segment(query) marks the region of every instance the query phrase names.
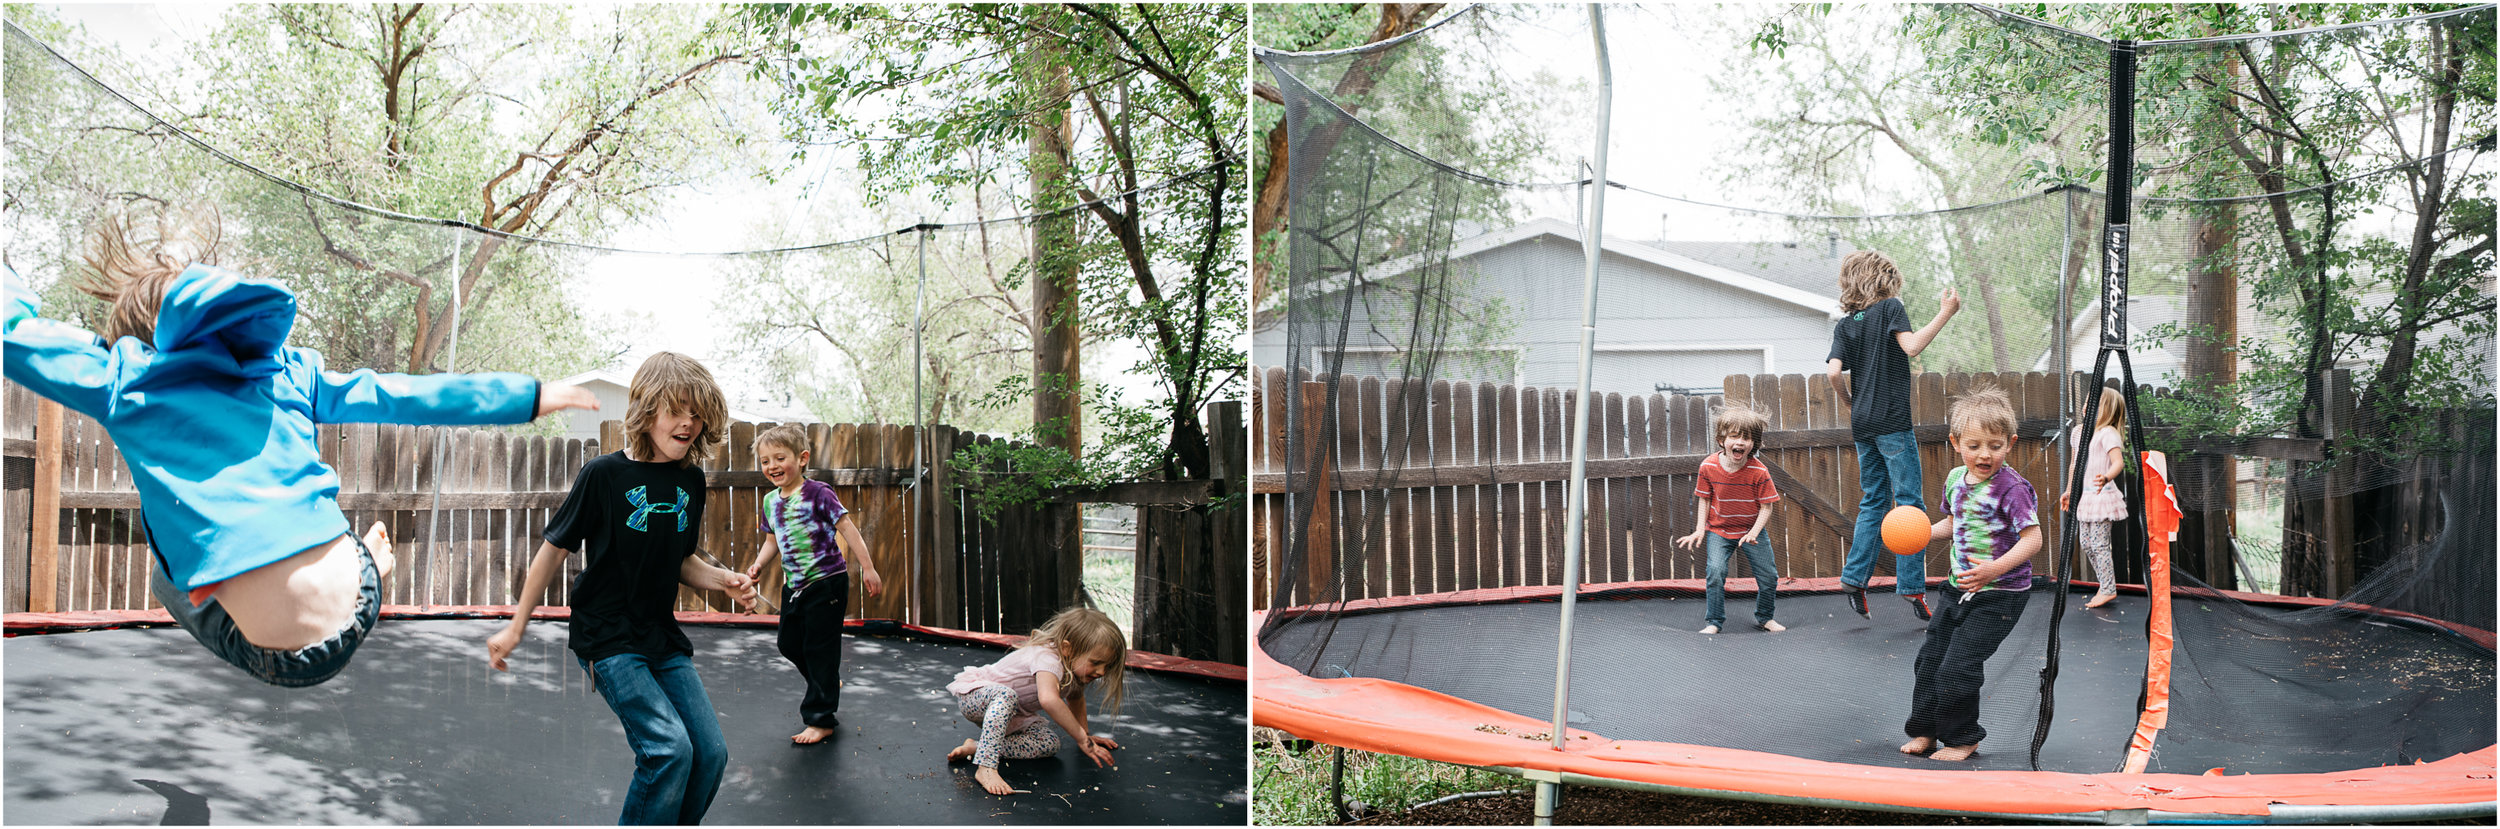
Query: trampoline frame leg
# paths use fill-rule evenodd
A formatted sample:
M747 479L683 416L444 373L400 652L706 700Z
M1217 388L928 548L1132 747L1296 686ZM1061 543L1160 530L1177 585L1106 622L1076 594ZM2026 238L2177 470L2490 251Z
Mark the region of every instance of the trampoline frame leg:
M1345 750L1342 746L1335 746L1330 786L1332 812L1336 823L1341 825L1351 822L1351 817L1347 808L1344 794Z
M1534 793L1534 813L1533 824L1537 826L1552 826L1559 795L1559 783L1541 780L1536 783Z

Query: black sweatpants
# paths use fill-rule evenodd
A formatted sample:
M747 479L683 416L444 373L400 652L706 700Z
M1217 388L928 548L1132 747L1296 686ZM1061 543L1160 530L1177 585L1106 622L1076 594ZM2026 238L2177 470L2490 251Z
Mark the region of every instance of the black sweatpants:
M1929 624L1926 640L1917 657L1911 712L1903 728L1907 737L1932 737L1942 746L1968 746L1982 741L1988 732L1978 723L1981 691L1986 664L2017 624L2027 604L2028 591L1986 590L1961 601L1963 594L1948 589L1949 598Z
M799 708L802 721L807 725L830 729L836 726L840 691L840 665L844 647L841 636L847 609L850 577L847 571L816 579L793 595L785 583L778 638L778 651L795 666L807 685Z

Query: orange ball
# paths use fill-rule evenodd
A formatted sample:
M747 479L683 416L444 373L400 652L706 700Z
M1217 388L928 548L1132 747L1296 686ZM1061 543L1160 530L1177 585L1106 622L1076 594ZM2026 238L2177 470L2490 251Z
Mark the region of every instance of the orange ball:
M1924 512L1916 507L1904 505L1896 507L1886 515L1881 526L1883 542L1891 552L1901 555L1917 553L1926 547L1931 537L1932 523Z

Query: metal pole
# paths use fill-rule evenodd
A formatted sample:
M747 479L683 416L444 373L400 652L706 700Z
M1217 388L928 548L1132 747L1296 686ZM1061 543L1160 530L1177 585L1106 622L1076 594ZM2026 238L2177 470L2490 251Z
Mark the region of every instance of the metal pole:
M436 552L442 536L442 515L440 503L445 478L448 472L449 428L437 430L436 458L429 523L428 554ZM450 365L456 367L457 349L459 334L462 238L456 233L452 236L450 312L447 316L451 325L447 359ZM429 575L420 586L419 604L427 603L426 598L431 596L431 568L424 568ZM357 529L351 526L350 531L354 533Z
M1582 318L1564 549L1564 569L1551 740L1555 749L1564 749L1567 739L1569 684L1576 591L1580 577L1587 495L1586 463L1598 284L1601 259L1611 105L1611 73L1601 5L1588 5L1598 73L1598 99L1592 181L1587 198L1587 223L1582 235L1585 259ZM1557 784L1540 780L1536 796L1538 825L1550 825Z
M925 494L920 484L927 473L923 448L932 440L922 388L925 365L924 345L927 266L927 240L934 228L923 216L917 236L918 284L916 291L914 335L914 416L917 429L913 449L913 475L909 487L912 494L912 517L909 522L916 546L925 527L922 523L925 517ZM943 556L951 551L936 551Z

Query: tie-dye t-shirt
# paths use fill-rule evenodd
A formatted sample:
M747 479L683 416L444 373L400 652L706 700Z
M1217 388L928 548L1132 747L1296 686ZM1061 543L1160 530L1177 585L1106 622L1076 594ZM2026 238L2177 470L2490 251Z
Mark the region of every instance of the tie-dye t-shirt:
M1945 482L1945 508L1952 521L1951 545L1956 573L1967 570L2011 552L2024 529L2038 525L2034 487L2013 468L2001 465L1989 480L1974 485L1966 479L1967 466L1954 468ZM2031 561L2026 561L1978 590L2006 589L2029 590L2034 575Z
M794 592L823 577L846 572L846 562L836 542L836 526L847 511L829 485L813 479L804 481L797 496L786 496L780 488L768 489L760 504L763 529L774 534L780 547L787 585Z

